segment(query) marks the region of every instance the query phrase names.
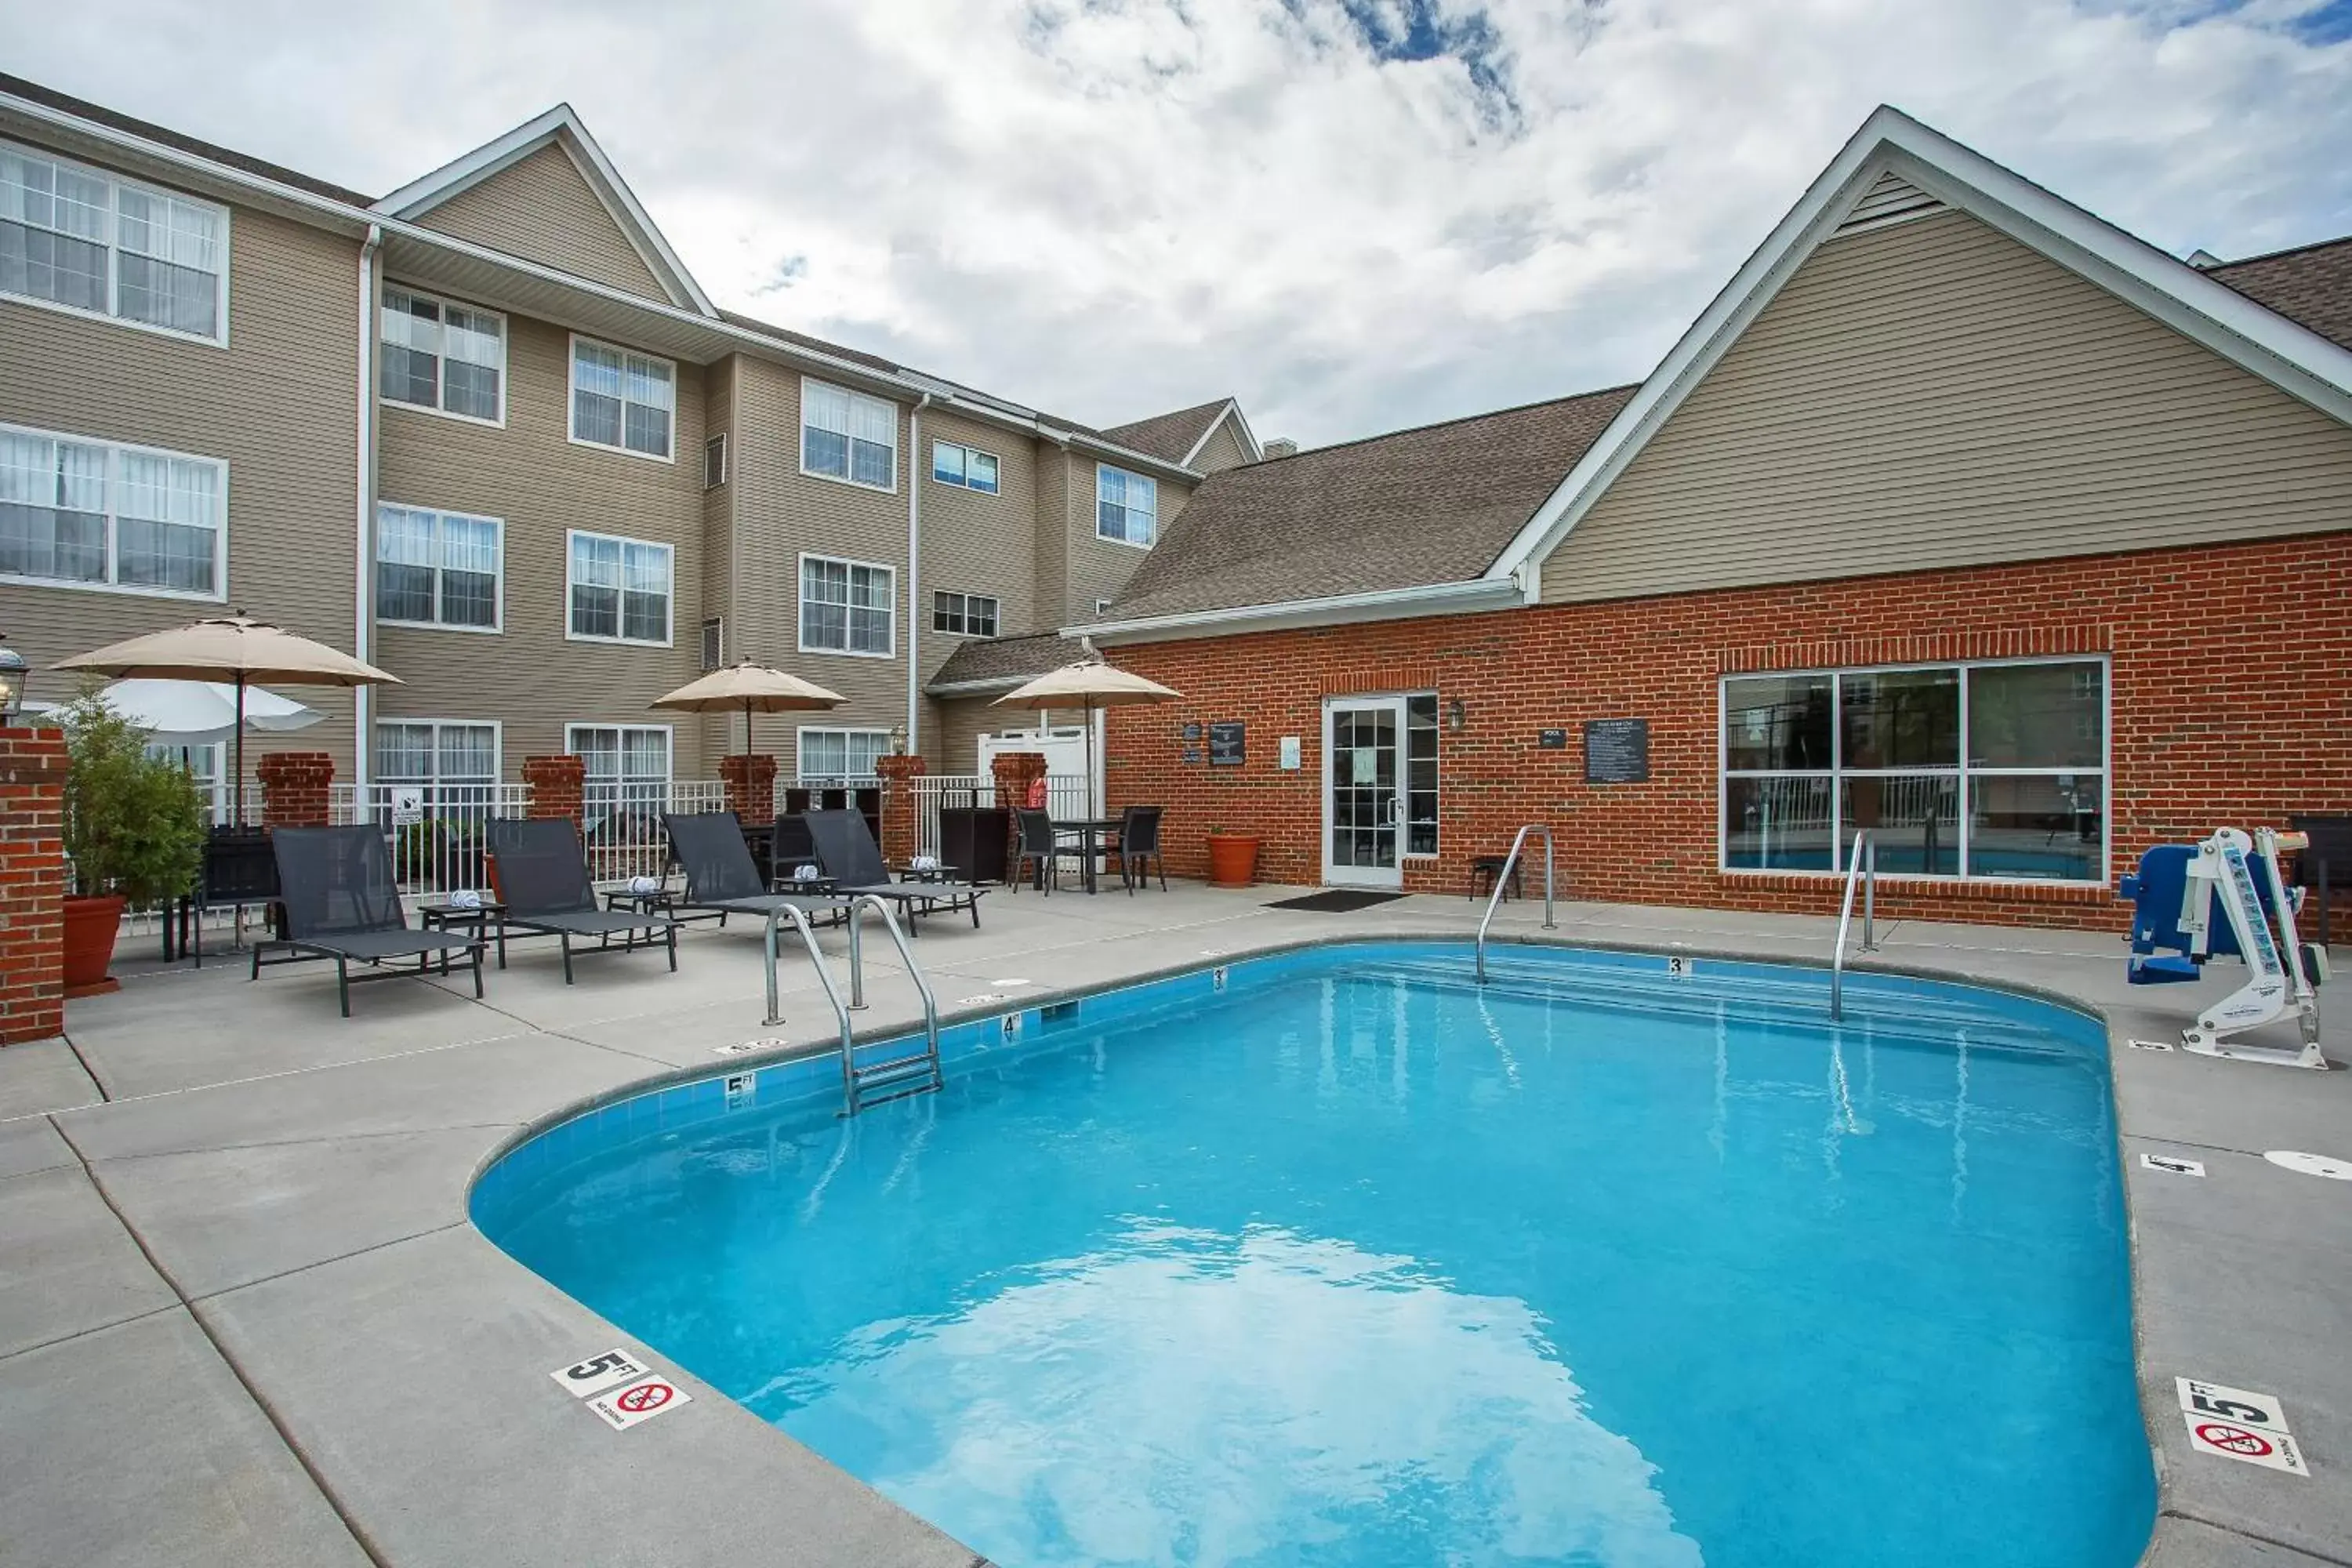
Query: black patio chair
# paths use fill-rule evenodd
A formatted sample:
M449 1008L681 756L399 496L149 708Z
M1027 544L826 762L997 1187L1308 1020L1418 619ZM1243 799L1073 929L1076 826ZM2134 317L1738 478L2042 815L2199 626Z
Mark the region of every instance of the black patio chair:
M765 920L777 919L786 908L796 908L807 916L845 917L851 906L848 897L771 892L743 838L738 816L731 811L693 814L666 814L662 819L673 858L684 871L687 887L679 907L751 915Z
M854 808L811 811L804 814L822 870L844 897L876 896L897 904L911 935L915 934L915 915L940 909L969 909L975 930L979 925L977 905L983 889L968 882L942 880L893 880L863 813Z
M772 884L788 888L794 880L796 872L803 867L814 867L818 864L812 837L804 819L799 815L780 815L772 825L769 869Z
M1049 894L1054 890L1062 859L1076 859L1081 852L1076 844L1063 841L1046 810L1021 808L1014 813L1019 836L1017 862L1010 883L1016 890L1022 879L1034 876L1044 891Z
M627 951L666 943L670 971L677 971L677 921L657 913L610 911L599 909L577 828L568 816L539 819L492 818L488 825L489 851L496 860L498 889L506 910L503 922L511 930L560 936L565 984L572 984L573 937L595 937L597 945L581 952ZM614 935L625 939L620 949L612 947Z
M1156 861L1160 888L1167 890L1160 832L1163 806L1129 805L1123 810L1116 851L1124 884L1131 897L1138 883L1142 882L1152 864Z
M461 950L470 957L476 997L483 995L483 936L415 930L407 926L386 841L374 826L276 828L271 837L284 920L282 938L275 944L256 944L249 979L257 979L266 946L282 947L296 954L335 960L341 1015L350 1017L350 963L354 960L378 968L394 960L415 956L419 968L361 975L359 981L430 976L430 960Z

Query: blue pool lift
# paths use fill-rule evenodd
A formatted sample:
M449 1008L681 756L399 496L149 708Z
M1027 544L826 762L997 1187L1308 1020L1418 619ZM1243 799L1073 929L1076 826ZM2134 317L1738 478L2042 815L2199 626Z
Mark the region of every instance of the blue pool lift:
M2222 828L2198 845L2159 845L2144 853L2137 872L2120 879L2119 895L2135 905L2127 979L2137 985L2200 980L2205 962L2216 956L2237 956L2251 971L2247 984L2200 1015L2196 1026L2182 1032L2183 1048L2201 1054L2325 1070L2328 1064L2319 1051L2316 989L2326 974L2325 951L2298 942L2294 920L2300 896L2288 891L2279 864L2280 852L2304 847L2305 835ZM2299 1050L2231 1041L2230 1037L2270 1023L2290 1010L2295 1013L2302 1040Z

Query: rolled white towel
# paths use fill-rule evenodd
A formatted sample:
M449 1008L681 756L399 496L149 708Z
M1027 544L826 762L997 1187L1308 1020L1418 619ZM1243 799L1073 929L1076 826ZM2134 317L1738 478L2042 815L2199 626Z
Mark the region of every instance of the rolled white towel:
M633 895L649 895L659 891L661 884L657 879L641 875L630 878L627 890Z
M451 892L448 898L450 907L462 910L479 910L482 906L482 895L475 889L457 889Z
M919 871L929 871L938 869L940 863L936 856L925 854L919 854L911 858L909 863L910 868Z
M804 864L795 868L793 875L795 881L812 881L820 879L822 873L816 866Z

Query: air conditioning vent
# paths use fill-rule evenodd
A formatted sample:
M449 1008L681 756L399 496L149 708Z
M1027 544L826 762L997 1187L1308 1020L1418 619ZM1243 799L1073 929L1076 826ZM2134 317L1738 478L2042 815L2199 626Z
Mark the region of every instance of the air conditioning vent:
M723 638L723 617L709 617L701 622L700 668L705 672L714 671L721 668L724 654Z
M1883 174L1858 199L1835 232L1843 234L1904 221L1942 210L1943 203L1891 171Z
M712 435L706 442L703 450L703 488L706 491L722 487L729 482L729 457L726 433Z

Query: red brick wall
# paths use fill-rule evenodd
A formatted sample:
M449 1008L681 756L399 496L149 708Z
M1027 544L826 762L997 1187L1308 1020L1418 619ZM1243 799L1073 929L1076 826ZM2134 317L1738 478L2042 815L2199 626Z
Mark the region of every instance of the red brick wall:
M0 1045L52 1037L63 1032L63 899L66 892L62 830L68 755L61 731L0 728Z
M1547 819L1558 833L1566 896L1580 899L1833 913L1840 889L1832 877L1717 870L1717 677L1727 671L2093 652L2111 655L2111 883L2151 843L2198 839L2220 826L2282 825L2289 813L2352 812L2352 532L2200 551L2169 551L1117 647L1115 661L1187 694L1163 708L1112 710L1106 778L1111 803L1164 803L1170 869L1202 876L1208 829L1261 832L1261 880L1314 883L1320 879L1321 700L1328 695L1435 689L1441 696L1439 859L1406 861L1408 889L1461 893L1470 854L1501 852L1520 822ZM1881 876L1880 917L2122 928L2125 908L2103 889L1940 882ZM1586 719L1648 718L1653 776L1643 784L1585 784L1578 729ZM1246 720L1247 762L1235 769L1180 762L1180 722ZM1278 737L1302 738L1300 770L1277 769ZM1538 730L1568 727L1568 750L1538 751ZM1463 731L1444 727L1444 708L1458 698L1466 707Z
M268 826L329 826L334 768L332 754L315 752L286 752L263 756L253 769L263 788L263 825Z

